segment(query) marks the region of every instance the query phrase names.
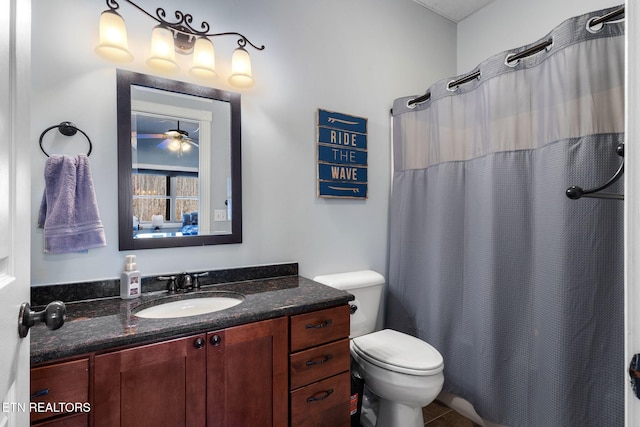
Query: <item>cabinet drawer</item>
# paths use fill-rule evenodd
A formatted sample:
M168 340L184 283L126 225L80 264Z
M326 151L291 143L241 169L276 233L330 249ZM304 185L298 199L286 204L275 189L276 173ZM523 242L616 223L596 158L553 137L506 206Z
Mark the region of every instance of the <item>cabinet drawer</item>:
M52 420L43 422L36 425L39 427L89 427L89 418L88 414L84 413L85 414L78 414L66 416Z
M350 376L347 372L312 384L291 392L291 426L317 427L348 427L350 423Z
M348 337L350 330L350 314L348 305L316 311L299 315L291 316L291 327L290 331L291 341L291 352L293 352Z
M350 364L349 339L343 339L343 340L313 348L290 355L290 385L291 389L295 389L311 383L350 370Z
M54 411L48 412L31 411L31 422L74 411L74 406L82 408L82 404L89 402L89 363L88 359L74 361L41 367L32 368L30 387L31 401L38 403L52 403ZM70 404L61 406L60 402L66 402Z

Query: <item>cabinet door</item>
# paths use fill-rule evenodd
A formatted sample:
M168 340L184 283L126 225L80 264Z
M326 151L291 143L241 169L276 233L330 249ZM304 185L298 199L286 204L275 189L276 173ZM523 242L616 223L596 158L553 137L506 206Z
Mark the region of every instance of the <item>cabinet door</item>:
M128 426L143 427L172 426L204 426L206 384L205 379L206 347L205 334L161 343L147 345L97 356L95 358L95 387L94 414L95 426Z
M220 332L208 333L207 360L207 425L211 427L242 426L261 427L279 427L288 425L288 327L286 318L278 318L230 328Z

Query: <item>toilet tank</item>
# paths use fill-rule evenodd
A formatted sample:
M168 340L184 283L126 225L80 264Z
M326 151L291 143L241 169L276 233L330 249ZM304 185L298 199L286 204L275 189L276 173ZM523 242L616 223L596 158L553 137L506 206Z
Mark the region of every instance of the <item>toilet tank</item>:
M385 279L380 273L370 270L352 272L318 276L312 280L342 290L346 291L354 295L355 299L349 304L356 307L355 313L352 308L350 327L350 337L352 338L370 333L375 331Z

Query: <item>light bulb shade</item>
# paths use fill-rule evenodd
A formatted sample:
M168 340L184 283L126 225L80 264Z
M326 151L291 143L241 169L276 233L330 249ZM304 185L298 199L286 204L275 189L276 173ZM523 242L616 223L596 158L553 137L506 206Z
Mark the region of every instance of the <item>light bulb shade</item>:
M236 87L249 87L253 85L254 81L252 77L250 57L247 51L241 47L236 48L232 56L231 71L231 75L229 78L229 83Z
M124 20L117 12L110 10L102 12L99 25L100 37L100 44L95 48L95 52L102 57L109 60L120 62L129 62L133 60L133 56L128 49L128 44L126 28Z
M171 151L176 151L180 149L181 144L181 140L177 138L171 138L169 142L168 147Z
M175 60L175 48L174 39L172 31L162 25L158 25L152 30L151 51L151 55L147 62L148 65L160 71L167 72L175 72L179 70L179 68Z
M195 42L193 53L193 64L189 71L193 76L204 78L213 78L217 77L217 73L215 70L215 60L213 43L207 37L199 37Z

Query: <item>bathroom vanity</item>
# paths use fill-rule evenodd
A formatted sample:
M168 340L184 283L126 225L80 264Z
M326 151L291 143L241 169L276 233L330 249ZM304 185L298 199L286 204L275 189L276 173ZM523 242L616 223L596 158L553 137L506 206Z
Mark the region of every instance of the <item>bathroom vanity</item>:
M162 291L145 293L139 300L129 301L111 298L67 304L67 321L61 329L54 331L38 326L31 329L31 385L32 403L50 411L32 411L32 425L51 426L117 426L121 425L222 426L346 426L350 425L349 404L350 386L349 363L349 301L354 299L349 293L331 288L296 275L205 285L201 292L232 292L244 296L242 303L221 311L189 317L150 319L134 316L139 309L159 301L185 297L181 295L168 297Z

